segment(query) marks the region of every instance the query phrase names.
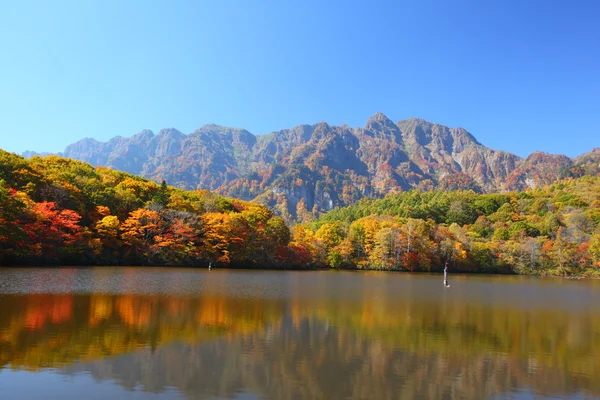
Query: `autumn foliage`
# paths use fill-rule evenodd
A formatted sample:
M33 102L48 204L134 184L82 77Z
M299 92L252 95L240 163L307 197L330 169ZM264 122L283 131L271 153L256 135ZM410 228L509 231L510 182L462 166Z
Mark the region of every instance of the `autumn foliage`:
M389 195L382 199L358 201L354 206L332 210L314 222L303 202L299 203L304 223L290 230L282 218L276 216L266 207L256 203L223 197L207 191L185 191L120 172L54 156L27 160L13 154L0 151L0 264L161 265L199 265L259 267L327 268L359 268L414 271L440 271L446 263L452 271L487 272L572 276L600 276L600 177L587 176L564 179L546 187L520 192L479 194L471 190L442 191L416 190ZM470 183L460 176L448 177L448 187L468 187Z
M310 251L314 261L323 266L415 271L440 271L447 262L451 271L476 272L495 272L544 275L600 277L600 177L585 176L575 179L565 179L546 187L528 191L497 194L478 194L472 191L437 192L433 191L414 191L393 195L377 200L363 200L352 206L332 211L314 222L295 229L293 245Z
M58 157L34 158L30 160L5 152L0 152L0 265L22 264L189 265L240 266L289 266L294 258L294 249L288 247L290 231L281 218L275 217L266 207L256 204L222 197L206 191L184 191L119 172L102 168L95 169L84 163Z

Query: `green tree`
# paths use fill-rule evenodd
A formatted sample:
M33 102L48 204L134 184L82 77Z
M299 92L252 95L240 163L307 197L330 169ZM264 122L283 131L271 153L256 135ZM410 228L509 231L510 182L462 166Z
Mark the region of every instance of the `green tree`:
M163 180L159 188L156 193L152 198L152 202L160 205L164 207L168 205L170 198L169 190L167 184L165 180Z
M468 200L464 199L457 199L451 203L447 215L447 223L451 224L456 223L460 225L472 224L476 220L478 216L474 209Z

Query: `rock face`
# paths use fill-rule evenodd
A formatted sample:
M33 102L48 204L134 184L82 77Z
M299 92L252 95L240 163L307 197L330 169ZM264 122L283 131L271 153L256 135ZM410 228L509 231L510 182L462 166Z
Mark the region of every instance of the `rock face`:
M481 144L464 128L452 128L414 118L395 123L380 112L368 119L363 129L345 126L331 126L324 122L313 125L303 125L262 136L255 136L246 130L207 125L188 135L173 129L162 129L157 135L147 129L130 138L116 137L104 143L88 138L67 147L62 155L101 166L122 170L188 189L211 189L225 195L247 199L255 199L269 205L288 219L303 219L308 215L347 205L361 198L383 196L388 193L413 188L471 189L484 192L526 189L549 183L579 164L598 165L600 150L596 149L574 161L565 156L535 153L524 159L510 153L493 150Z

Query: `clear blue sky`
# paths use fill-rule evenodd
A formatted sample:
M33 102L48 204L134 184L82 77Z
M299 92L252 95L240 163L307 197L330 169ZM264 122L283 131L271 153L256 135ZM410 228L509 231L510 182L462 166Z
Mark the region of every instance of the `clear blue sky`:
M61 151L66 145L88 136L104 141L116 135L130 136L145 128L156 130L173 126L186 134L207 123L246 128L256 134L324 120L332 124L363 126L369 116L380 110L395 121L413 116L469 130L485 145L523 155L538 150L575 156L600 145L600 1L504 0L374 1L272 0L153 1L103 0L43 1L9 0L0 1L0 147L10 151Z

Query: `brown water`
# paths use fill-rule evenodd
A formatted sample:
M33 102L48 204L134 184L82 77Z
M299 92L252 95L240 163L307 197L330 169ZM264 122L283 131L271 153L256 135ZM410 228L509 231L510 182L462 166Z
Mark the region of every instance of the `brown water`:
M321 399L590 398L600 397L600 282L496 276L450 276L450 288L444 288L441 275L390 273L238 271L150 268L85 268L77 269L0 269L0 399L9 399Z

